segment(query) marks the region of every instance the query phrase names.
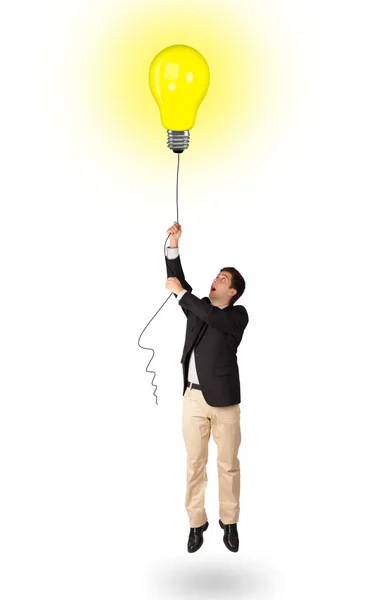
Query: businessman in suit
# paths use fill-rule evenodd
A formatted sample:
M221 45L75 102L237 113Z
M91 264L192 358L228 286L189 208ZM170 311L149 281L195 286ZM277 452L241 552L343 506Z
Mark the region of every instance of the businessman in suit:
M248 322L248 313L243 305L235 306L235 302L244 292L245 280L233 266L222 269L212 283L208 297L199 298L192 293L192 288L185 279L177 245L183 228L175 221L168 231L171 240L165 256L168 275L166 286L175 296L187 319L185 342L181 360L183 372L183 434L187 452L187 484L185 505L190 521L190 530L188 542L188 552L196 552L203 544L203 532L209 527L204 502L207 477L208 443L211 431L218 447L219 523L224 532L223 542L230 551L237 552L239 547L237 525L240 509L239 501L240 491L240 466L238 451L241 440L240 421L240 383L236 352Z

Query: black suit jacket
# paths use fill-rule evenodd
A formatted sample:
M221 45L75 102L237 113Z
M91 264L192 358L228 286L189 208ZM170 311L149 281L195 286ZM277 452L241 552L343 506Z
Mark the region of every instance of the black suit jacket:
M236 353L249 320L247 311L243 305L230 305L223 309L213 306L209 297L199 298L191 293L192 288L186 280L184 274L179 256L174 259L168 259L165 255L168 277L174 276L178 278L182 286L187 290L179 301L181 307L187 318L186 336L181 360L184 380L183 395L187 386L189 359L191 351L195 347L196 368L202 394L209 405L220 407L233 405L241 402L239 372Z

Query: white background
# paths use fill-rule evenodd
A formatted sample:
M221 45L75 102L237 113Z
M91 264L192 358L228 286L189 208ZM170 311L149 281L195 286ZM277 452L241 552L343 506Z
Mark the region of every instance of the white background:
M206 504L210 525L202 548L191 556L186 550L189 522L185 509L186 455L181 429L182 377L180 361L185 331L185 317L172 296L145 331L139 343L156 351L149 370L156 371L157 406L147 365L153 353L138 346L139 335L168 296L163 246L175 216L176 155L167 151L164 130L155 132L160 151L123 154L105 151L89 127L71 127L62 74L57 65L73 37L80 39L88 12L103 11L107 2L11 2L1 18L1 135L2 157L0 239L1 331L0 507L1 599L16 599L241 598L304 599L388 598L388 419L388 225L388 147L387 22L384 2L240 1L238 10L254 26L264 14L271 22L272 40L286 66L279 127L270 132L259 155L255 127L233 143L225 160L191 167L191 148L181 156L178 215L184 231L179 247L186 277L199 297L207 295L213 278L224 265L237 266L248 285L240 302L251 317L238 352L242 394L240 551L234 555L225 548L218 520L216 445L210 439ZM202 144L193 134L192 147Z

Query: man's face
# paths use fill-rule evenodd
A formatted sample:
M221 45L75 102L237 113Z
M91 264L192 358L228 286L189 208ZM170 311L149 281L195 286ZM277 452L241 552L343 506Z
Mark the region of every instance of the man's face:
M211 287L209 296L212 302L217 301L220 305L224 305L229 304L231 296L231 289L230 287L232 279L232 275L228 272L222 270L217 277L213 280Z

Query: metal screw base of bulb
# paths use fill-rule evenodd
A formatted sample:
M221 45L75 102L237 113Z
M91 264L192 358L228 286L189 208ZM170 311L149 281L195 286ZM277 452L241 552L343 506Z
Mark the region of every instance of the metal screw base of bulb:
M175 153L180 153L187 149L189 145L190 135L189 130L184 130L180 131L174 130L167 130L168 136L167 146Z

